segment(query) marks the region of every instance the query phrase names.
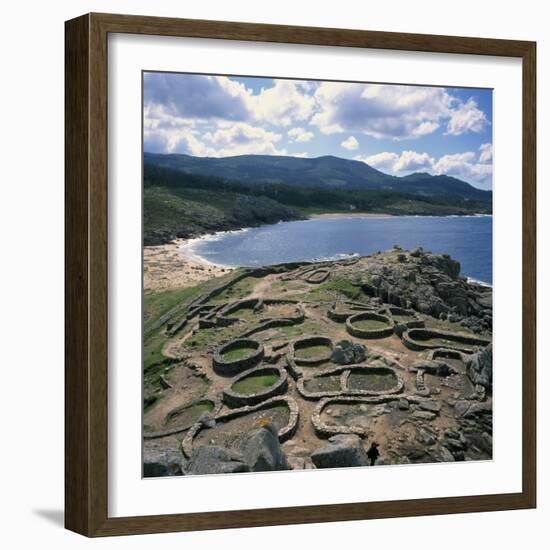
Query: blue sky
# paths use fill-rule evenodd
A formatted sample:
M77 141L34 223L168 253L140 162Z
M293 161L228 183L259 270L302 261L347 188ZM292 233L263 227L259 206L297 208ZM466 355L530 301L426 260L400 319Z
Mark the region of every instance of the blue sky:
M416 172L452 175L483 189L492 189L492 90L476 89L335 82L148 72L143 75L144 121L144 150L148 152L185 154L218 157L248 154L287 155L305 157L332 155L364 162L384 172L400 176Z

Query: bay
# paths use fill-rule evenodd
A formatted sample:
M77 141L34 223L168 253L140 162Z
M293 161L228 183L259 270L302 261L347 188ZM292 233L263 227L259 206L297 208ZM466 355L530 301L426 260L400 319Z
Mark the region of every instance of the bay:
M342 258L351 255L367 255L392 248L396 244L405 249L421 246L426 250L438 254L448 254L461 263L461 275L492 285L492 216L430 217L395 216L391 217L352 217L320 218L301 221L287 222L236 231L220 233L198 239L190 244L193 253L213 263L231 266L259 266L298 261L317 261Z

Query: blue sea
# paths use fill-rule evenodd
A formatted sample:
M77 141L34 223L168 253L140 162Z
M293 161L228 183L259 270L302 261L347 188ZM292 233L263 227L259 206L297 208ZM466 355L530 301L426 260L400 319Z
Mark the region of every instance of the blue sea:
M392 248L396 244L407 250L421 245L425 250L440 254L448 254L460 262L462 275L492 285L492 216L434 217L417 217L401 216L396 217L364 218L360 217L338 218L322 218L303 221L285 222L237 231L220 233L196 240L191 246L193 253L211 262L231 266L257 266L296 261L310 261L342 258L348 255L367 255Z

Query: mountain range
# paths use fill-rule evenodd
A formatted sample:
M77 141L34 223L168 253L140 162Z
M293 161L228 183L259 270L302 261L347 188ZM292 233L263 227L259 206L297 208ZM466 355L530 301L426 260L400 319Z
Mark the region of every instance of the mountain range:
M199 157L182 154L159 154L145 152L144 157L144 164L203 176L211 176L252 185L257 184L282 184L301 187L317 187L329 189L392 191L423 197L455 197L463 201L472 201L491 204L493 192L479 189L455 177L444 175L431 175L427 173L415 173L402 177L393 176L382 172L361 161L345 159L333 156L323 156L315 158L303 158L284 156L256 155L245 155L219 158L209 157Z

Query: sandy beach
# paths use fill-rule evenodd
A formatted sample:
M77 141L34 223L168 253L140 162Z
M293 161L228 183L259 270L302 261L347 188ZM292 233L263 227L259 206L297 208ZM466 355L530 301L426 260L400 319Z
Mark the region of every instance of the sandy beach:
M345 213L331 213L313 214L309 215L309 219L328 219L351 218L386 218L393 217L393 215L389 214L368 213L352 212L347 212Z
M210 263L197 256L185 252L185 246L189 241L180 239L169 244L144 247L143 267L144 277L144 290L159 291L193 286L209 279L229 273L233 268Z

